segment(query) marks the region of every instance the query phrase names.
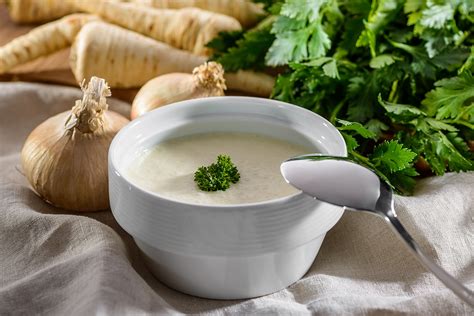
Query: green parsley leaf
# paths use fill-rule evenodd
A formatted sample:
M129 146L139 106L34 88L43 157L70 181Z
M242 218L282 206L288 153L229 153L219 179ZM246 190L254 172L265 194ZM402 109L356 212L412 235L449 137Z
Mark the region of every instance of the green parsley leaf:
M381 95L379 95L378 98L380 104L387 110L387 114L392 120L407 123L416 118L418 118L427 115L423 111L411 105L397 104L385 101L382 100Z
M324 74L328 76L328 77L340 79L335 59L333 59L327 63L322 67L323 69Z
M426 94L426 98L421 102L425 107L428 114L432 115L436 113L436 119L451 118L456 118L461 112L463 107L471 105L474 101L474 77L470 71L465 71L458 76L438 81L435 84L436 88Z
M376 57L376 37L379 33L381 29L393 19L395 18L398 12L402 7L402 1L398 0L381 0L379 1L372 1L372 5L370 13L367 20L364 24L365 25L365 29L362 33L357 42L357 46L364 46L369 45L372 57Z
M206 44L206 47L211 48L213 52L211 59L215 60L217 58L228 52L231 47L236 46L236 41L244 37L244 31L230 31L228 32L220 32L217 37L212 40Z
M320 13L321 8L329 1L321 0L288 0L282 7L280 16L276 19L271 31L276 37L265 58L266 64L270 66L277 66L294 62L298 62L313 58L324 56L331 44L329 37L323 28ZM306 8L306 10L301 10L301 8Z
M230 156L222 155L217 156L217 162L212 164L209 166L203 166L198 168L194 175L194 180L199 188L203 191L216 191L220 190L224 191L228 189L232 183L237 183L240 178L240 174L238 170L231 160Z
M425 2L425 0L406 0L404 6L404 12L407 13L415 12L421 9L423 6Z
M453 19L454 11L450 4L440 5L433 4L429 4L427 9L422 11L422 17L420 20L420 24L427 27L438 29L442 28L447 22Z
M226 71L230 72L234 72L240 69L248 69L250 68L260 70L264 67L264 58L273 42L276 37L269 32L273 24L261 24L254 29L243 34L239 31L234 32L220 33L219 37L211 41L207 46L214 49L214 54L211 59L221 63Z
M368 138L375 139L376 135L376 134L365 127L361 124L357 122L351 122L344 120L339 119L336 121L342 125L342 126L338 127L339 130L346 131L353 131L358 135L362 136L364 138Z
M408 167L401 170L387 175L389 182L396 191L404 195L409 194L413 192L416 182L414 177L419 175L414 167Z
M322 58L317 58L301 64L308 66L319 67L323 66L322 67L323 73L327 76L333 78L340 78L337 66L337 61L335 58L327 57L320 57Z
M458 131L458 129L451 125L435 119L431 118L425 118L424 120L432 129L439 130L444 130L450 132L454 132Z
M371 119L365 124L365 128L375 134L378 139L384 132L385 132L389 130L389 126L383 122L377 119Z
M251 0L254 2L263 4L263 9L267 12L271 13L272 14L278 14L279 11L280 13L280 8L284 1L282 0Z
M395 61L392 55L382 54L371 59L369 64L371 68L382 68L389 65L393 64Z
M346 145L348 152L351 152L355 150L359 145L359 144L356 139L352 136L344 132L340 132L343 137L346 143Z
M417 155L415 153L404 147L396 141L387 141L382 143L375 147L374 151L370 157L371 161L375 162L375 166L383 170L387 170L391 173L399 171L408 168L411 164L413 160Z
M462 155L462 154L445 134L439 131L439 132L431 136L431 150L427 150L427 160L430 164L433 164L434 170L438 175L443 175L447 164L449 170L458 172L461 171L473 170L474 166L472 161ZM459 141L455 134L451 134L451 138L455 139L455 141L459 143Z
M281 15L286 16L293 19L314 21L318 19L320 15L319 11L320 11L321 6L328 2L327 0L287 0L283 5L280 12Z
M311 23L311 37L308 44L308 49L310 58L315 58L319 57L324 56L327 51L331 45L331 41L320 23Z

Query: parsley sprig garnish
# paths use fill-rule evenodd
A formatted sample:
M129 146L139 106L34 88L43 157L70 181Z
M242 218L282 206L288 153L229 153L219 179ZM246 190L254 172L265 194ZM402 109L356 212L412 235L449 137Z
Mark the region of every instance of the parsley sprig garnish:
M204 191L216 191L220 190L224 191L228 189L232 183L237 183L240 178L240 174L236 166L232 162L230 157L226 155L219 155L217 158L217 162L212 164L208 166L202 166L198 168L194 175L194 180L197 184L198 188Z

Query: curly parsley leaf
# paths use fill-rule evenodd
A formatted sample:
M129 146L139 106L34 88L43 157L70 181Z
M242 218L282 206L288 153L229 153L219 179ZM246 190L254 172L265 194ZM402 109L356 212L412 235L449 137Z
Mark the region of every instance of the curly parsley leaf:
M200 190L205 191L216 191L220 190L224 191L228 189L232 183L237 183L240 178L240 174L236 166L232 162L230 157L226 155L219 155L217 158L217 162L212 164L208 166L202 166L198 168L194 175L194 180Z

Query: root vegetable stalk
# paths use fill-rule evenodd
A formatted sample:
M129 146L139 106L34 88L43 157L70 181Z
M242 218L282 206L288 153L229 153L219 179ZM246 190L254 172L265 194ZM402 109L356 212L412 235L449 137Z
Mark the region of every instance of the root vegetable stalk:
M0 74L4 73L16 66L46 55L53 53L69 46L73 43L75 37L83 25L88 22L99 19L93 15L85 14L72 14L61 19L41 26L36 28L24 35L16 38L0 48Z
M209 49L205 47L208 42L218 35L219 32L237 30L242 29L240 24L235 18L220 14L195 8L186 8L178 10L164 9L156 9L138 5L131 3L120 3L112 1L104 0L99 2L89 1L76 1L75 4L78 9L97 15L108 21L157 40L164 42L174 47L190 51L196 54L205 55L210 53Z
M185 73L191 73L193 69L206 61L206 57L195 55L189 52L177 49L170 46L117 26L101 22L92 22L85 25L78 34L71 50L71 68L78 83L95 75L106 79L111 87L122 88L140 87L151 79L163 74L180 72ZM226 84L229 89L241 91L256 95L268 97L274 84L274 78L265 74L248 71L240 71L234 74L225 74Z

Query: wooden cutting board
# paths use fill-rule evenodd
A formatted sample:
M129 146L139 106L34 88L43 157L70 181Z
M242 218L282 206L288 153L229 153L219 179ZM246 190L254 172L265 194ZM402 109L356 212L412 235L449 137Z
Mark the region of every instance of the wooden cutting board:
M69 49L65 49L49 56L40 58L36 60L14 68L7 74L0 75L0 81L19 81L36 82L51 83L72 86L78 86L69 67ZM6 6L0 1L0 46L5 44L16 37L26 33L36 25L17 25L10 20ZM131 102L138 89L112 89L113 96L126 101Z

